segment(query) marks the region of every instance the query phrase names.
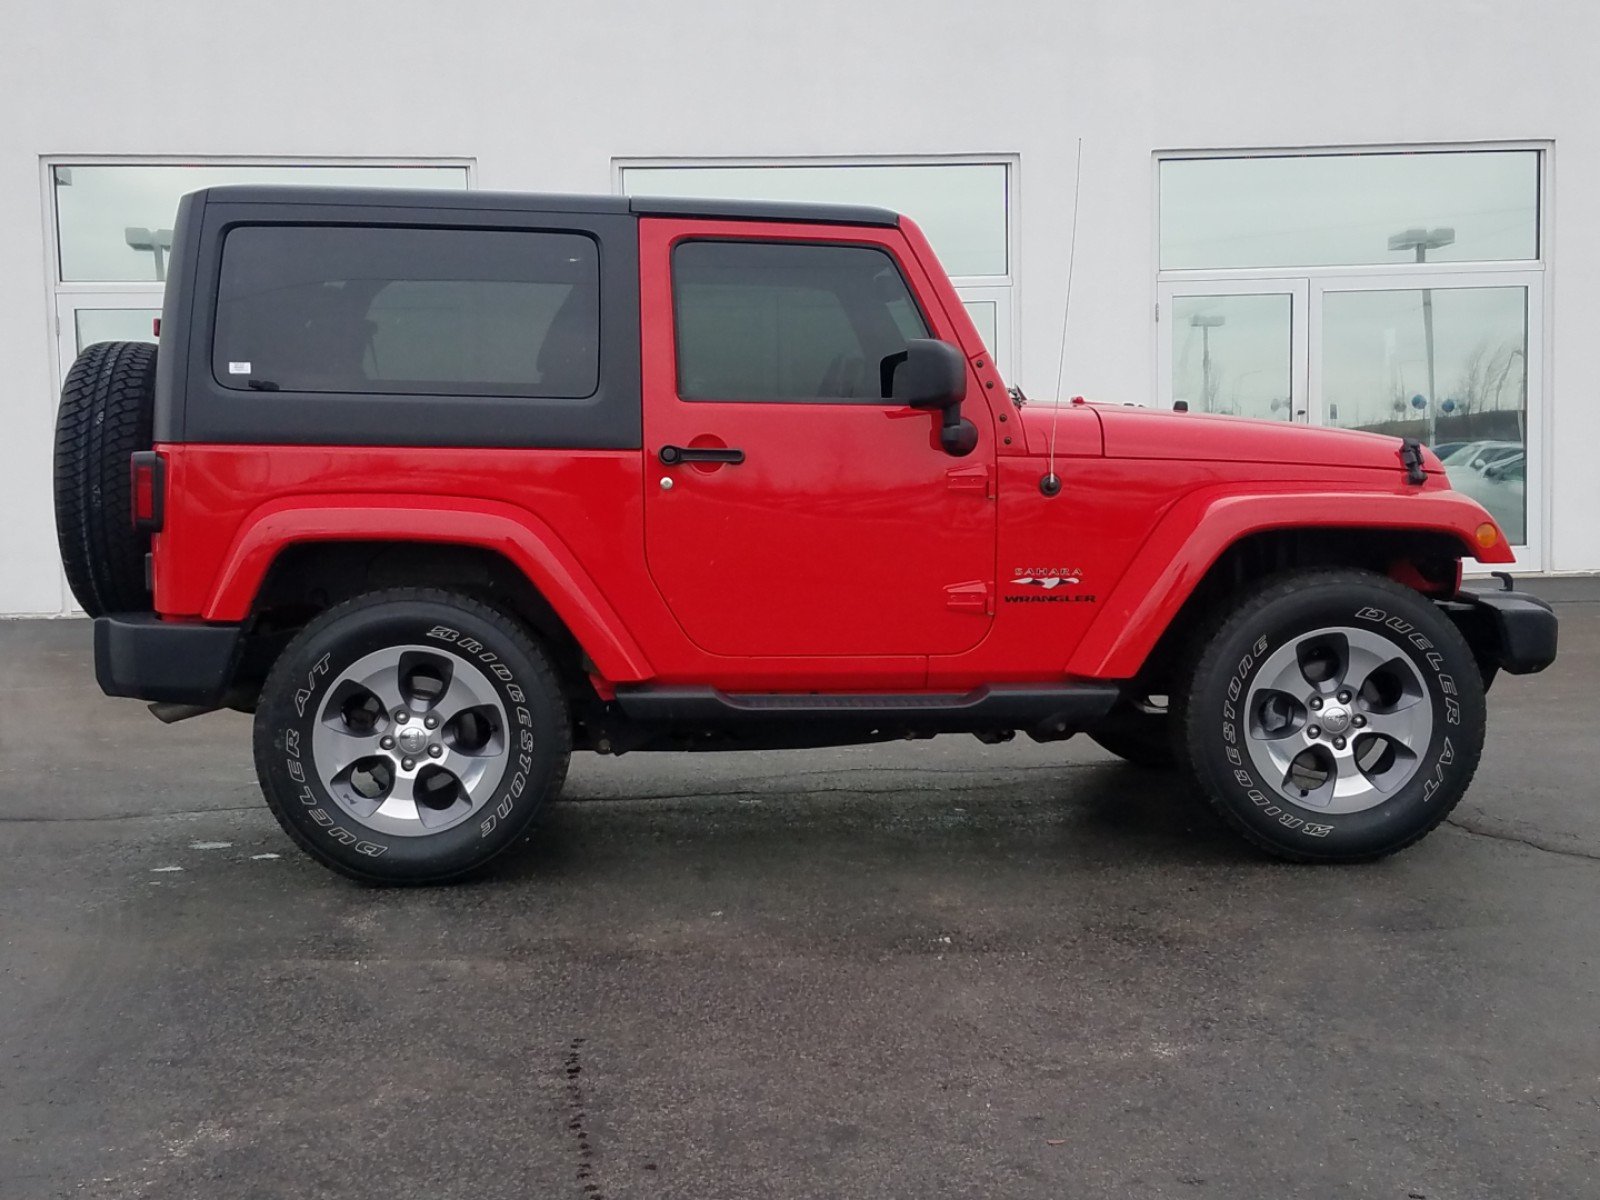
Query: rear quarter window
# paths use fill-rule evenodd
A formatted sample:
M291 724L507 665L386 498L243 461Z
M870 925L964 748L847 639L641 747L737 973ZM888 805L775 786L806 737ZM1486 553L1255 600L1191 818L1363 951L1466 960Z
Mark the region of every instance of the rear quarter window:
M599 379L599 262L596 242L585 234L543 231L312 225L262 225L233 227L224 240L212 357L212 371L219 385L237 391L517 396L582 399L595 394Z

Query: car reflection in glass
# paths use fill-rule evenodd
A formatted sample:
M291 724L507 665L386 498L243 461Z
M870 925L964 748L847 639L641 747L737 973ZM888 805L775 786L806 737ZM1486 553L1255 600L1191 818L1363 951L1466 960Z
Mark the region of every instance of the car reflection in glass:
M1476 442L1463 447L1443 461L1453 487L1483 505L1513 543L1525 541L1524 522L1526 455L1520 444L1505 442Z

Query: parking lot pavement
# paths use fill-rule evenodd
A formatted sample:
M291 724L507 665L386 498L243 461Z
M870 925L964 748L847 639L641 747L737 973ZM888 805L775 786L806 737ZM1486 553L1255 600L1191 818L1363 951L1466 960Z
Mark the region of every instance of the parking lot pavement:
M350 885L302 859L263 809L252 778L246 717L219 714L170 728L94 690L83 622L0 624L0 1197L386 1197L695 1197L1592 1197L1600 1193L1600 786L1591 684L1600 674L1600 588L1563 602L1563 658L1546 676L1496 684L1484 767L1451 823L1399 858L1363 868L1291 868L1254 857L1163 778L1119 765L1089 744L983 746L969 738L838 751L575 760L568 793L527 846L481 882L438 890L382 891Z

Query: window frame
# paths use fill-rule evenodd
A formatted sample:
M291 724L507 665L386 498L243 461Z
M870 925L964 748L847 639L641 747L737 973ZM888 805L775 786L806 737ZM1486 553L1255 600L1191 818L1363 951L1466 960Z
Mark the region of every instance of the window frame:
M462 156L188 155L47 154L39 156L39 179L43 223L46 281L53 294L94 294L105 289L120 290L148 289L159 296L165 287L162 281L66 281L61 278L59 250L60 229L53 187L53 171L59 167L139 167L186 166L264 168L424 168L457 169L465 171L466 191L477 191L477 160Z
M802 247L843 248L880 254L893 266L929 338L937 336L935 325L907 275L904 264L891 246L874 242L842 241L825 237L800 239L771 236L734 237L708 234L687 236L674 240L668 251L668 277L672 307L673 391L679 401L693 404L832 405L904 407L886 397L840 397L828 396L767 398L748 396L722 398L685 396L682 385L682 329L680 295L677 284L677 255L684 246L695 244L749 245Z
M477 159L465 156L435 156L134 154L43 153L37 159L40 206L40 271L47 312L42 348L49 364L51 389L41 400L53 414L64 380L76 355L67 353L64 335L76 347L76 330L68 327L62 316L78 307L101 307L104 300L126 301L148 296L150 309L161 311L165 287L161 281L118 283L113 281L65 282L60 278L60 230L54 192L54 169L63 166L180 166L197 164L223 166L459 168L465 172L465 191L477 190ZM80 612L62 573L60 583L62 613Z
M582 229L467 228L398 221L382 225L363 223L350 228L401 233L442 233L575 237L585 240L591 246L594 290L596 294L592 386L582 395L525 390L513 385L494 390L483 390L483 381L429 381L369 379L365 388L305 387L283 386L280 390L308 395L375 396L401 395L445 399L521 399L533 401L583 403L592 399L601 386L603 312L600 238ZM255 229L325 229L339 226L321 223L280 221L240 222L228 226L220 240L216 308L221 304L220 289L226 277L229 241L240 231ZM244 399L258 399L267 394L219 375L216 322L212 323L210 348L211 382L226 392L232 392ZM534 282L538 281L495 281L463 279L451 282ZM431 282L426 280L393 279L388 282Z
M150 295L153 309L160 310L166 285L161 281L138 281L119 283L114 281L70 282L61 279L59 246L60 232L53 182L55 168L78 166L132 167L200 165L222 167L274 167L459 168L466 172L466 191L477 190L477 163L475 158L456 156L428 157L402 156L255 155L91 154L42 154L38 161L42 224L42 270L49 315L47 350L52 367L52 410L71 360L61 365L62 301L77 297L91 299L109 293Z
M1490 286L1494 276L1539 276L1541 287L1529 286L1529 332L1526 352L1539 363L1529 374L1530 403L1525 451L1539 460L1527 469L1538 479L1537 495L1526 498L1525 516L1530 538L1517 547L1517 567L1522 570L1542 571L1550 561L1553 495L1549 467L1553 461L1554 421L1549 410L1553 384L1553 260L1558 237L1553 215L1554 142L1550 138L1417 143L1389 143L1157 149L1151 154L1149 247L1150 259L1149 396L1163 395L1162 297L1170 285L1271 284L1290 276L1307 280L1312 292L1406 286L1400 281L1416 278L1419 267L1446 287L1452 282ZM1160 266L1160 166L1171 159L1408 154L1530 151L1538 153L1537 257L1532 259L1417 263L1408 262L1316 267L1272 267L1163 270ZM1308 300L1306 314L1308 335L1316 336L1311 308L1320 306ZM1320 367L1309 354L1307 372L1318 372ZM1468 571L1487 571L1468 560ZM1531 328L1536 313L1539 329Z
M1005 172L1007 274L949 276L960 299L993 302L1003 299L998 312L997 339L1003 344L986 347L1001 370L1015 377L1020 360L1018 275L1020 212L1022 186L1021 155L1015 152L928 155L700 156L616 156L611 159L612 190L615 195L627 195L623 173L632 169L668 168L679 169L826 167L1000 166Z
M1152 178L1153 262L1163 282L1194 278L1250 278L1292 274L1367 275L1388 272L1402 272L1420 264L1404 261L1325 265L1296 264L1250 267L1165 268L1161 266L1161 164L1174 161L1306 158L1346 158L1503 153L1532 153L1536 155L1535 241L1539 253L1531 258L1503 259L1465 259L1424 263L1431 270L1479 273L1489 270L1527 270L1531 264L1543 264L1547 256L1549 180L1548 176L1549 142L1392 144L1333 147L1167 150L1154 152Z
M1150 186L1150 236L1152 276L1155 283L1271 279L1287 275L1323 277L1401 275L1416 271L1417 262L1399 262L1349 265L1163 269L1160 265L1161 208L1160 197L1161 163L1174 160L1303 157L1344 157L1386 154L1447 154L1504 151L1536 152L1539 156L1537 230L1539 256L1533 259L1473 260L1424 263L1429 272L1469 274L1547 270L1555 237L1551 219L1551 175L1552 141L1530 141L1322 146L1156 150L1152 155Z

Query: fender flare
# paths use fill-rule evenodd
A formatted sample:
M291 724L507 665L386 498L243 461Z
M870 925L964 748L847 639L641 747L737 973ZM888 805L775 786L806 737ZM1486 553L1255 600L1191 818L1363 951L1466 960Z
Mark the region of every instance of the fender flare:
M1137 552L1068 661L1068 675L1093 678L1124 679L1135 677L1168 625L1208 571L1228 548L1248 535L1282 529L1373 529L1438 533L1459 541L1463 554L1490 564L1515 561L1509 546L1496 526L1497 542L1484 548L1475 539L1477 529L1492 518L1482 507L1465 496L1441 487L1435 490L1405 493L1320 490L1244 494L1228 489L1202 489L1185 496L1168 509Z
M648 660L595 582L555 531L533 514L509 504L441 496L405 496L358 494L294 497L265 504L251 513L236 533L202 614L207 621L238 622L247 616L268 570L281 552L293 545L319 541L413 541L476 547L499 554L523 572L544 597L606 680L638 682L653 675Z

